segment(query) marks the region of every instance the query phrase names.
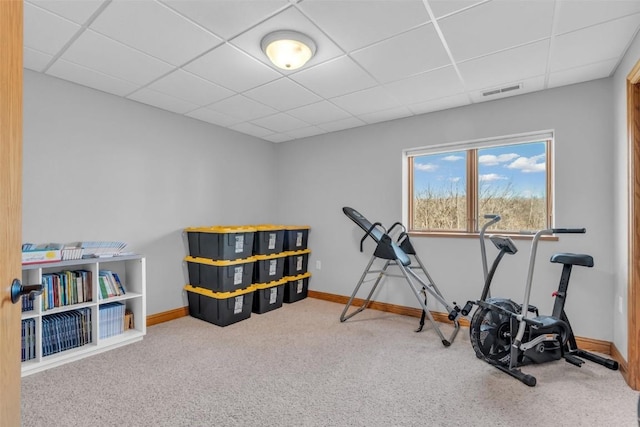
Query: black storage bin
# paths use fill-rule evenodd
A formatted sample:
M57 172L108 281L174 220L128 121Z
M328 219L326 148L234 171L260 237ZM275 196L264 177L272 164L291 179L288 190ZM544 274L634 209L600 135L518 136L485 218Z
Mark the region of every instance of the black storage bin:
M311 251L308 249L298 251L291 251L287 252L287 256L285 262L284 276L296 276L307 272L308 266L309 256Z
M255 290L252 286L233 292L216 293L206 289L186 285L184 289L186 290L188 295L189 313L191 316L219 326L226 326L246 319L250 317L252 312L253 296Z
M307 297L308 293L309 280L312 275L308 272L297 276L291 276L287 277L287 283L285 286L284 299L282 300L286 303L292 303L303 299Z
M282 279L284 275L284 266L287 253L282 251L281 253L268 255L256 255L253 257L255 261L253 279L253 283L266 283Z
M256 230L254 240L253 254L258 255L266 255L283 252L285 230L283 226L271 225L255 225Z
M230 292L245 288L251 285L252 281L255 258L251 257L243 259L233 260L214 260L189 256L185 258L188 268L189 281L192 286L208 289L214 292Z
M308 245L308 235L310 228L309 226L285 226L284 251L296 251L300 250L307 249Z
M253 251L253 242L256 229L252 227L242 226L214 226L212 227L191 227L185 229L188 240L190 256L206 258L218 260L232 260L246 258L252 255Z
M284 278L280 280L267 283L255 283L252 285L255 289L253 300L253 312L260 314L282 307L284 296L284 287L287 280Z

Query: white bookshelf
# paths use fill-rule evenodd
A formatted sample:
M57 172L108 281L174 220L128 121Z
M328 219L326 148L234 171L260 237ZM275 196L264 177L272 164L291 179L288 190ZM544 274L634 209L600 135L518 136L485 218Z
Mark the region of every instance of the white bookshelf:
M22 285L42 283L43 274L60 272L66 270L84 270L91 271L92 279L92 301L90 301L43 310L42 295L36 296L33 302L33 310L22 312L22 320L35 319L35 358L22 362L22 377L44 370L142 340L146 332L146 277L145 258L139 254L115 257L84 259L22 265ZM52 314L68 312L86 307L91 312L91 342L84 345L44 356L43 351L43 318ZM125 330L122 334L100 339L100 305L116 301L123 303L134 316L134 329ZM123 295L101 299L98 281L99 270L109 270L117 273L127 292Z

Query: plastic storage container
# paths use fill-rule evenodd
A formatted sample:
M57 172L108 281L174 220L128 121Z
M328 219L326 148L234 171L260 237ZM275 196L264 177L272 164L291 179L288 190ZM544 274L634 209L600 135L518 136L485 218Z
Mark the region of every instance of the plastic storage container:
M283 301L286 303L292 303L303 299L307 297L309 280L312 275L308 272L303 274L295 276L289 276L285 278L288 282L285 285L284 293L284 297Z
M254 257L234 260L213 260L206 258L193 257L189 256L184 259L187 263L189 279L191 286L208 289L214 292L230 292L248 287L252 282L254 264L256 261Z
M251 286L255 287L255 292L253 300L253 312L260 314L282 307L284 296L284 287L287 282L288 281L284 278L280 280L267 283L255 283Z
M283 252L285 230L283 226L271 225L257 225L254 239L253 253L256 255L266 255Z
M308 235L310 228L309 226L285 226L284 249L286 251L296 251L300 250L307 249L308 241Z
M287 251L275 254L267 255L256 255L253 257L256 261L255 262L253 278L253 283L266 283L282 279L284 275L284 269L285 259L287 255Z
M253 296L255 290L252 286L232 292L213 292L209 290L189 285L184 287L188 294L189 314L193 317L200 319L219 326L226 326L246 319L250 317L252 312Z
M248 226L214 226L212 227L192 227L184 229L187 234L190 256L220 260L232 260L246 258L252 255L253 251L253 242L256 229Z
M291 251L287 252L287 256L285 261L284 276L294 276L305 273L307 272L308 266L309 256L311 252L308 248L304 250L296 251Z

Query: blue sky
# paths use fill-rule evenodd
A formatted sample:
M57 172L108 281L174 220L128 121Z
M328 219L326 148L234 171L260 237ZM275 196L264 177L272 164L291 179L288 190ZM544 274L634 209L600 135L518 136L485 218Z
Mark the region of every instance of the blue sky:
M546 190L546 182L545 165L546 159L544 142L530 143L488 148L478 150L479 159L479 183L482 187L503 188L510 185L514 195L529 197L533 196L544 197ZM466 184L466 153L462 151L416 157L414 161L414 186L416 193L430 186L433 191L441 191L448 194L452 187L463 191Z

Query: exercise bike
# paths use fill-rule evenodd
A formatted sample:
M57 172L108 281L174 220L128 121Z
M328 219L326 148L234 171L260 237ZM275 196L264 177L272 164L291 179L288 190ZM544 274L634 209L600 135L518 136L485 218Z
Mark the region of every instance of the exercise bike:
M568 362L579 367L584 363L584 359L600 364L612 370L618 370L618 362L602 357L578 348L575 337L564 309L572 266L594 267L593 259L590 255L567 253L558 253L553 255L549 261L563 265L558 290L554 292L555 302L551 315L540 315L537 308L529 304L535 262L538 242L542 236L563 233L586 233L585 229L569 229L559 228L538 231L533 238L523 303L519 304L509 299L488 297L490 284L498 264L503 255L516 253L517 249L512 240L505 236L489 236L491 240L500 252L486 278L481 299L474 302L478 307L470 322L470 339L477 357L483 360L531 387L536 386L536 378L521 371L519 367L524 365L546 363L564 358ZM465 311L470 307L468 302Z

